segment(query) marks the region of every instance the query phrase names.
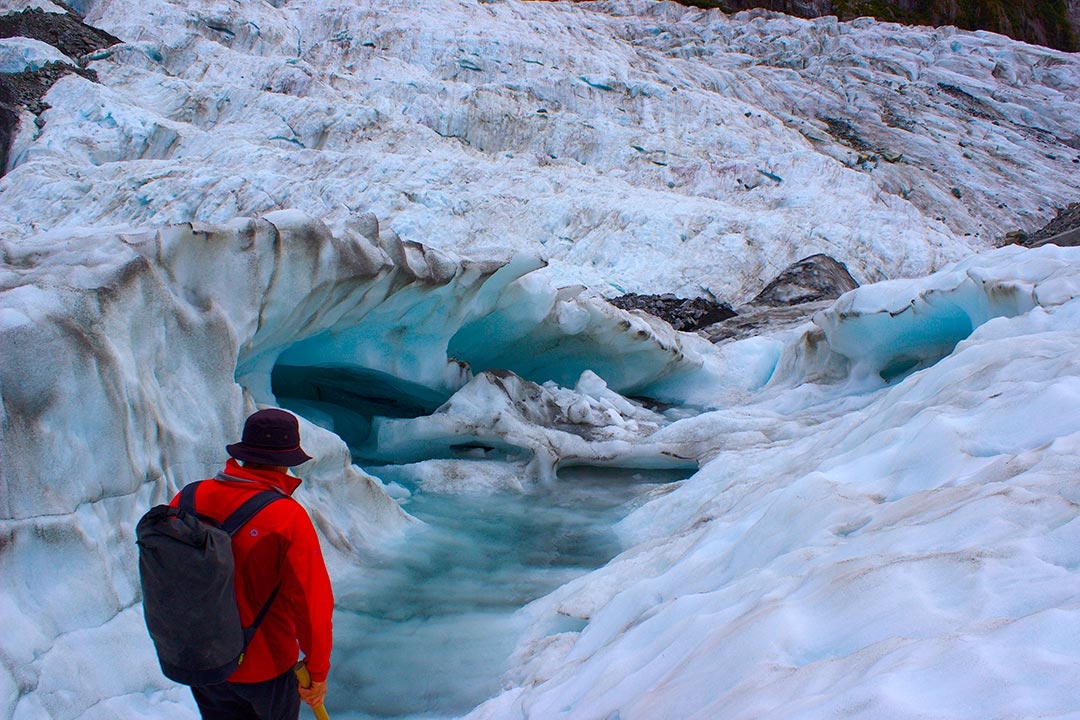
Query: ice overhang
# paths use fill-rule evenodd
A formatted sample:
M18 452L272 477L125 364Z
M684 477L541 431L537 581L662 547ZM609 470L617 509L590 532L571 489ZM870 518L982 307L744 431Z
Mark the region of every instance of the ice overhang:
M585 401L560 396L565 406L595 403L628 394L649 396L649 387L676 374L694 372L700 365L686 353L678 334L663 323L624 312L578 288L554 288L542 278L524 272L491 294L451 292L442 287L411 287L391 296L353 325L331 328L282 349L270 371L270 387L276 402L335 432L349 445L358 461L404 462L453 457L529 459L548 436L506 430L505 419L530 403L556 405L555 394L581 385L582 377L593 378L584 385L596 389ZM666 456L660 450L637 453L627 444L583 451L554 450L546 463L552 467L560 461L662 468L696 466L696 461ZM484 378L503 389L480 410L460 410L471 402L458 396L463 389ZM550 428L576 425L555 411L520 422ZM446 409L456 399L454 419ZM629 415L645 411L627 406Z

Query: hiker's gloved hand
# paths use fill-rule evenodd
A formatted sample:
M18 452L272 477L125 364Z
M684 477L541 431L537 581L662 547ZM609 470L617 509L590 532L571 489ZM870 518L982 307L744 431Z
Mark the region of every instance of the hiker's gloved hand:
M317 707L324 704L327 691L327 684L324 680L320 682L312 682L309 688L298 687L298 691L302 700L311 707Z

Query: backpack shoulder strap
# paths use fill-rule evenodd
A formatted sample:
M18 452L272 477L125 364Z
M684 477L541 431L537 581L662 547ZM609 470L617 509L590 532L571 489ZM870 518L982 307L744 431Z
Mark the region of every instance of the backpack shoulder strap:
M248 499L222 522L220 528L231 536L259 512L268 505L278 500L285 499L286 495L280 492L272 490L265 490ZM245 651L257 629L267 614L281 587L280 581L261 608L250 626L244 629L244 645Z
M251 625L244 629L244 645L245 649L252 639L261 623L266 616L281 587L280 581L273 590L253 621Z
M181 491L178 505L180 509L192 515L196 515L195 504L195 494L198 486L203 481L198 481L187 484Z
M261 510L272 502L286 498L285 494L272 490L265 490L248 499L241 505L221 523L220 528L231 536L256 515Z

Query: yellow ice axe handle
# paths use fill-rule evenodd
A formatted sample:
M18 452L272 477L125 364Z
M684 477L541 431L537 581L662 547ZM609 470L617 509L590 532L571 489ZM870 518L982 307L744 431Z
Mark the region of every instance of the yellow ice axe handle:
M293 669L300 685L305 689L310 687L311 683L311 678L305 663L301 661L296 664ZM323 705L313 707L314 716L319 720L330 720L325 708Z

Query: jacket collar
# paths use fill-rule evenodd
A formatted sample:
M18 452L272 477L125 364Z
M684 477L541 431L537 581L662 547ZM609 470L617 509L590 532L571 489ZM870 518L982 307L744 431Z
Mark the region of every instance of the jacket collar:
M215 479L226 482L251 482L283 493L291 496L301 483L301 479L291 475L274 470L245 467L231 457L227 462L224 471L217 475Z

